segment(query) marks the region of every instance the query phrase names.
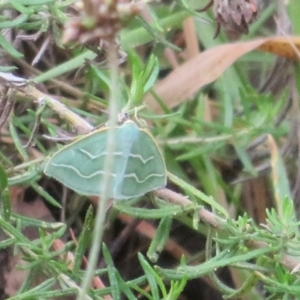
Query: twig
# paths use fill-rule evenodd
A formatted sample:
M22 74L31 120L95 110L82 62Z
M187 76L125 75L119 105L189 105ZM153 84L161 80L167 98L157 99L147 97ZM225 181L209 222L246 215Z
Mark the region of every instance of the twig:
M161 189L159 189L155 190L155 194L159 197L163 199L171 202L176 204L185 205L191 204L193 203L184 196L165 188ZM213 213L203 208L201 209L200 209L198 213L200 220L216 229L222 229L222 219L218 217Z

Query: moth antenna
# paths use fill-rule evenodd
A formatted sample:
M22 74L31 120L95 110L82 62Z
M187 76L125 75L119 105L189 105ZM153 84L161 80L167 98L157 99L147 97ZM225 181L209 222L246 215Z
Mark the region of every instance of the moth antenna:
M218 22L217 23L216 29L214 34L213 39L216 39L220 33L221 28L221 24Z
M209 1L202 9L196 10L199 12L205 12L207 10L213 5L214 1L213 0Z

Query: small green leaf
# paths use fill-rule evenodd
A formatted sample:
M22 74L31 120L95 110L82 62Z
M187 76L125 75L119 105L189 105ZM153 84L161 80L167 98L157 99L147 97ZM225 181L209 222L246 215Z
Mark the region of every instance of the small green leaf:
M86 60L91 60L95 58L97 54L89 50L87 51L86 51L74 58L69 60L66 62L48 71L43 73L32 79L35 83L41 83L54 78L78 68L84 64L85 64Z
M257 172L253 166L253 165L249 157L249 156L245 150L241 145L240 147L236 141L233 145L239 157L243 164L245 171L250 173L253 177L257 176Z
M36 183L34 181L32 184L31 182L31 187L40 195L51 204L56 207L61 208L62 208L60 204L47 192L41 187Z
M29 161L28 160L28 156L25 150L24 149L20 139L18 135L15 127L13 123L11 122L9 122L9 127L11 136L17 149L25 162Z
M8 53L13 57L19 59L23 57L23 54L22 54L15 49L1 34L0 36L0 46ZM1 28L1 24L0 22L0 26ZM3 26L3 23L2 24Z
M82 259L86 250L90 244L92 236L93 230L93 225L94 221L93 216L93 209L91 205L87 210L86 214L84 224L79 238L77 247L74 255L75 259L73 268L73 272L76 274L80 269L80 267L82 263Z
M106 263L107 269L108 274L111 288L112 298L115 299L121 299L121 293L120 286L118 282L118 279L116 275L119 272L115 269L114 265L113 260L106 245L104 243L103 246L102 246L104 259Z
M28 17L29 17L27 13L26 14L22 14L18 17L12 20L8 20L6 21L0 22L0 29L3 29L16 27L22 24L27 21ZM24 55L15 50L11 44L1 35L0 36L0 40L4 39L4 44L8 44L9 49L13 49L13 51L17 53L17 57L16 55L15 58L20 58ZM28 12L32 12L32 10L28 10ZM6 47L2 47L5 49L6 49ZM2 46L1 42L0 43ZM26 11L26 8L25 9Z
M169 236L169 234L172 222L172 218L170 216L166 217L165 217L161 220L156 232L155 236L151 243L147 253L148 258L153 262L156 262L158 258L157 252L161 252Z
M41 228L48 230L57 230L62 227L63 227L67 226L63 223L57 222L58 223L53 223L47 222L32 218L28 217L27 217L13 213L11 215L11 221L13 222L17 222L15 221L20 220L23 226L31 226Z
M16 23L16 19L15 21L14 19L15 22L11 22L14 24L13 27L15 27L22 24L23 23L27 20L28 16L26 15L32 15L34 12L34 10L32 6L25 7L21 2L20 0L10 0L10 2L14 8L22 14L17 19L23 19L25 18L26 20L23 20L21 23L20 21ZM11 26L13 25L9 25Z
M40 5L52 2L55 2L55 0L18 0L19 3L23 5Z
M154 84L157 79L159 72L159 63L157 57L156 57L153 55L151 55L149 59L149 61L144 72L145 82L143 90L144 94L145 94L152 88Z
M281 155L278 149L275 141L270 134L268 137L268 143L271 155L272 180L275 198L275 202L277 207L278 213L285 223L289 223L295 221L296 217L294 207L294 203L291 196L290 186L288 180L287 174L284 165L282 161Z
M141 253L138 253L138 257L142 267L144 271L151 289L151 292L154 299L161 299L160 294L158 287L160 287L161 293L162 291L163 297L161 298L165 299L167 293L163 282L162 279L146 260Z
M4 220L9 221L10 219L11 209L10 200L10 196L8 186L8 182L6 173L4 168L0 162L0 201Z
M164 300L169 300L178 299L185 287L187 282L187 278L184 278L179 281L171 281L171 285L170 290L167 296Z
M31 168L26 172L25 173L8 178L8 185L11 186L23 184L30 184L31 182L35 182L40 178L40 174L42 170L42 169L33 167L35 168Z

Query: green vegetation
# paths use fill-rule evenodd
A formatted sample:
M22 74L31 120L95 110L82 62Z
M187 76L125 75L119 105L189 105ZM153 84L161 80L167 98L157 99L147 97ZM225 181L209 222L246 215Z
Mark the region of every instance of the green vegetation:
M299 108L300 74L297 62L300 56L298 1L266 1L260 4L257 16L255 1L245 1L252 23L233 24L234 32L222 15L216 16L221 26L220 34L214 39L217 26L212 8L199 12L207 3L187 1L137 3L60 0L15 0L0 2L1 15L0 56L0 223L1 299L223 299L300 299L299 274L300 261L299 204L300 181L299 162ZM166 164L168 187L153 191L137 199L113 201L102 191L100 198L79 195L43 173L46 163L54 153L80 136L107 125L107 140L112 140L112 150L117 142L113 128L121 114L126 114L142 128L148 127L162 153ZM242 25L249 30L248 36L237 31ZM107 161L113 162L113 152L108 151ZM109 162L103 167L107 174L111 167ZM225 5L222 0L215 0L214 5ZM109 176L104 176L104 182L109 184Z

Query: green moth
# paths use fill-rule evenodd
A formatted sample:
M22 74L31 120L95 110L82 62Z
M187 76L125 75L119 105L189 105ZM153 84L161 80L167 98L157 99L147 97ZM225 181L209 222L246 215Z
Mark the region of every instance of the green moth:
M156 143L150 133L146 130L138 127L137 124L130 120L126 120L124 123L116 127L115 133L116 143L113 155L114 161L111 173L110 185L108 189L108 196L116 200L128 199L141 196L152 190L166 186L166 170L164 161ZM83 195L101 195L104 188L102 183L104 175L104 165L107 154L106 150L107 146L107 136L108 128L105 127L92 132L65 147L53 155L47 163L44 172L46 175L54 178L66 186Z

